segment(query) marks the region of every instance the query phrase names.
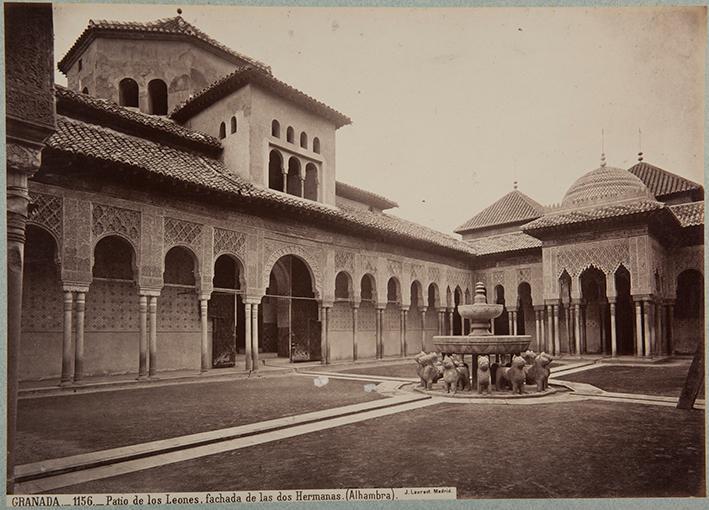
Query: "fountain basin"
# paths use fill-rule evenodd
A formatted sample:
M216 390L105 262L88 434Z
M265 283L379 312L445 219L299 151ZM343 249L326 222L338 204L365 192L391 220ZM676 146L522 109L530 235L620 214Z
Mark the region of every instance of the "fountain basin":
M485 335L476 336L466 335L468 336L433 336L433 343L437 351L444 353L469 354L485 355L486 354L517 354L527 350L531 341L531 335Z
M483 302L477 302L473 304L465 304L457 305L458 313L465 319L475 322L484 322L489 324L490 320L498 317L502 314L504 305L500 304L490 304Z

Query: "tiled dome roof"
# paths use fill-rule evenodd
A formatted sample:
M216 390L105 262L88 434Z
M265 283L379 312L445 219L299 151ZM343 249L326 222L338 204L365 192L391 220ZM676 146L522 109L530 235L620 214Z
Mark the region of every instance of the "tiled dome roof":
M626 170L608 166L602 166L585 174L574 182L565 195L561 204L561 209L572 209L633 199L649 199L654 200L655 198L641 179Z

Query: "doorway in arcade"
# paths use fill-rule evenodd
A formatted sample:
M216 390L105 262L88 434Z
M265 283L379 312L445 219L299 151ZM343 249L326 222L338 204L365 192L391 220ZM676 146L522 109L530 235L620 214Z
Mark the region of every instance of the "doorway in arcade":
M242 273L239 261L228 255L222 255L215 261L213 284L214 288L209 302L208 317L212 323L212 368L235 367L236 353L245 354L245 310L242 297L243 290Z
M292 362L307 361L317 361L321 359L321 323L319 317L319 307L314 293L312 276L305 262L293 255L287 255L278 260L271 271L268 286L260 308L259 351L265 354L288 359Z

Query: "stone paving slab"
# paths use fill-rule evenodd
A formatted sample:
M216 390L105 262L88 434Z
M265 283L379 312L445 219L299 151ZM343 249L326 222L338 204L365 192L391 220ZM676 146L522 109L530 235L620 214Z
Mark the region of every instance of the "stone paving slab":
M211 442L260 433L271 430L330 418L399 405L429 398L423 395L405 394L394 397L324 410L233 427L150 442L54 459L16 466L16 477L21 480L51 473L101 465L166 451L194 446Z
M17 494L34 494L91 481L120 475L235 450L328 429L438 404L436 399L426 397L396 405L298 425L286 428L195 447L97 467L19 483L15 489Z

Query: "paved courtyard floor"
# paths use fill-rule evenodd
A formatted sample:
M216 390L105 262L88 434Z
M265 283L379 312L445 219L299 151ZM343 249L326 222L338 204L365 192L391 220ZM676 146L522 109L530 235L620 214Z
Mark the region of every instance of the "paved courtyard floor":
M18 454L26 472L44 468L40 460L59 466L72 460L78 466L84 457L65 457L90 452L93 459L112 456L115 448L133 444L139 450L151 441L168 438L183 442L181 448L98 465L21 482L19 492L98 493L318 488L454 486L462 498L632 497L704 496L705 492L704 410L680 411L673 407L689 363L684 362L653 366L621 366L576 362L555 366L553 378L569 381L579 392L566 392L556 401L544 400L525 406L508 402L464 403L397 390L416 376L413 361L370 365L330 367L326 379L316 367L305 368L306 373L224 382L210 382L20 400L19 420L20 442ZM211 431L219 434L233 426L238 430L208 444L190 444L185 435ZM649 391L648 378L662 387L662 391Z

